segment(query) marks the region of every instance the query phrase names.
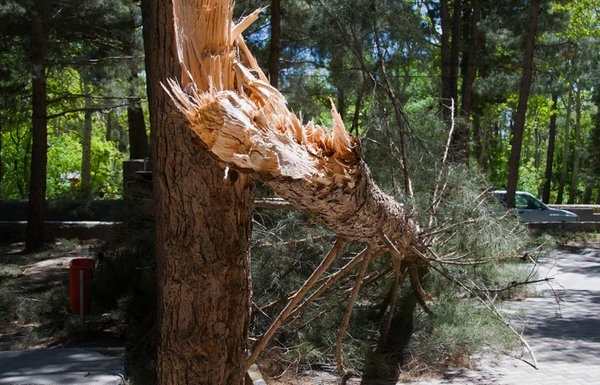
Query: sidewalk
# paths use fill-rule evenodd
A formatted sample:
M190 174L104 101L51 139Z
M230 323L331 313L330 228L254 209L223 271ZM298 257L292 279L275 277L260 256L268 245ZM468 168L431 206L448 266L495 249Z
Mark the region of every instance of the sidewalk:
M123 385L124 379L123 356L124 352L122 348L58 348L28 351L0 351L0 385L83 385L87 384L104 385Z
M445 378L438 380L421 381L414 383L420 385L439 385L446 384L469 385L584 385L600 384L600 249L584 249L575 253L563 251L558 251L540 259L540 277L552 277L551 285L543 284L538 287L540 297L508 304L515 313L524 312L526 316L526 323L515 321L517 327L523 326L525 331L524 336L534 352L538 362L538 370L531 366L532 360L527 351L517 352L516 356L502 356L498 358L485 358L481 360L478 370L460 370L446 373Z

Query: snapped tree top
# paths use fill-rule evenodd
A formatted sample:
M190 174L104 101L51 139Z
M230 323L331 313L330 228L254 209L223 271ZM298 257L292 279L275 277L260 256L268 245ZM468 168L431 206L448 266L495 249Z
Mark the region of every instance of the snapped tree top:
M178 54L182 70L182 79L168 79L163 87L187 119L187 126L214 156L231 167L260 179L297 209L309 214L337 235L338 241L303 286L290 296L287 304L255 345L245 367L250 366L282 323L300 311L335 280L352 270L360 268L336 342L336 355L339 371L344 372L341 354L341 344L366 267L372 259L385 253L389 258L397 283L407 276L420 305L429 313L426 302L429 298L419 283L419 269L431 267L431 261L441 262L429 248L409 210L377 186L363 158L359 140L345 130L344 124L333 103L331 110L333 127L323 127L310 122L305 124L287 108L285 98L270 84L243 40L242 33L259 15L259 9L235 24L232 20L233 3L222 0L175 0L174 4ZM342 252L346 242L360 242L368 246L342 269L323 280L318 279Z

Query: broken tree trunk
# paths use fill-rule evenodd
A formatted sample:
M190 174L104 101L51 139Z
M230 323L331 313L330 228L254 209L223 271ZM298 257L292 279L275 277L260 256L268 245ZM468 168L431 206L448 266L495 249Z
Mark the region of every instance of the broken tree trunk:
M158 385L241 385L245 383L244 374L249 341L248 336L250 320L251 289L250 274L250 236L252 229L252 211L253 181L249 176L232 171L225 173L225 165L218 161L201 146L193 143L195 135L184 126L184 118L161 88L160 82L167 77L180 77L181 69L176 47L181 43L176 37L174 20L181 20L190 15L190 11L175 7L170 0L143 0L142 7L144 18L144 39L146 50L148 89L152 128L154 197L155 201L158 327L156 367ZM214 43L200 32L190 37L210 47L221 47L220 37L230 32L230 24L224 23L210 30L218 40ZM223 5L208 9L219 16L205 16L217 20L230 20L230 15L220 15L231 8ZM233 57L235 53L226 53L225 48L219 52L219 58ZM201 2L187 1L186 8L201 6ZM230 68L231 64L222 59L223 68ZM215 34L215 28L221 28L220 32Z
M387 236L398 248L405 250L410 245L419 247L417 226L402 205L386 194L376 185L362 156L359 141L345 130L343 121L333 105L331 111L334 123L332 129L309 123L305 125L287 109L285 98L265 80L264 75L248 51L241 37L242 27L250 24L249 19L257 18L256 12L235 26L225 43L238 46L239 56L231 60L230 74L215 74L205 67L203 58L192 56L199 52L210 52L195 45L179 47L190 62L184 60L182 64L188 71L180 83L170 79L166 88L188 120L188 126L196 133L199 140L220 160L235 168L249 173L264 181L280 196L302 211L309 213L340 237L370 244L385 244L383 237ZM211 79L210 92L199 93L195 77ZM221 84L231 82L236 85L236 91L222 90ZM190 68L197 68L211 76L195 76ZM207 66L214 64L212 59Z
M321 127L311 122L305 124L287 108L285 98L270 84L246 46L241 34L257 17L260 9L235 24L222 36L209 39L200 39L195 31L222 31L221 25L232 21L215 19L215 15L229 16L229 12L209 12L216 8L233 7L228 0L179 0L175 3L175 26L178 36L177 40L178 56L183 69L181 79L169 79L164 87L187 119L187 126L195 133L197 138L216 158L232 167L262 180L297 209L308 213L338 236L342 244L346 241L357 241L370 246L364 254L365 261L383 249L389 249L395 273L400 277L409 276L416 293L422 295L419 302L424 306L423 293L418 280L417 265L424 266L426 248L420 239L418 226L405 208L377 186L363 158L359 140L346 131L343 122L332 103L333 128ZM340 253L341 246L334 246L318 275L310 278L298 293L304 294L315 284L318 277ZM246 368L256 358L276 328L275 325L260 339L247 363ZM301 298L295 296L273 324L278 325L288 317Z

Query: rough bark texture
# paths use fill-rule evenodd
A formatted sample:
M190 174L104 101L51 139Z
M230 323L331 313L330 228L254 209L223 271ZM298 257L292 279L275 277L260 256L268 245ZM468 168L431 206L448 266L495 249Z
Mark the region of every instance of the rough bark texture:
M527 108L527 103L533 76L533 62L538 21L541 5L541 0L532 0L529 6L528 27L528 31L522 66L523 70L520 85L518 106L515 115L513 128L511 132L511 152L509 162L506 202L508 207L515 207L515 196L519 175L520 158L523 138L524 133Z
M188 97L175 83L170 83L175 97L190 121L190 127L213 154L225 162L257 176L298 209L311 214L321 223L342 238L375 245L383 245L382 235L386 235L403 247L417 240L417 228L401 204L385 193L375 184L367 166L360 155L360 146L357 140L345 132L343 124L336 111L332 111L335 123L331 133L326 132L324 128L309 124L305 126L287 109L281 95L277 93L269 94L265 104L259 99L259 105L235 92L216 92ZM249 94L250 98L259 96L258 90L266 91L270 88L254 90L245 87L244 92Z
M552 93L552 113L549 124L548 133L548 141L546 157L546 161L542 194L542 201L545 203L550 203L550 196L551 184L553 169L554 155L556 138L557 120L558 110L557 106L558 102L558 97L556 93Z
M173 4L169 1L148 0L143 3L144 27L152 133L156 210L156 231L159 298L159 334L157 370L159 384L172 384L241 385L244 380L244 361L247 355L250 297L249 243L251 231L253 182L248 177L226 169L197 144L191 132L185 128L183 118L160 87L160 82L168 78L180 78L181 73L175 45ZM188 8L197 2L187 2Z
M32 32L31 41L32 79L32 138L31 173L27 221L26 250L34 250L42 247L44 240L44 226L46 183L47 149L47 113L45 60L46 50L46 41L42 19L35 7L31 12Z

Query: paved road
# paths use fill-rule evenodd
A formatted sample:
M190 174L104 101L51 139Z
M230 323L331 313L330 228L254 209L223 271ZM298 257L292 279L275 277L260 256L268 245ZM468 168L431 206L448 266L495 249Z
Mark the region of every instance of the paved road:
M526 312L525 336L535 353L538 363L537 371L531 365L531 359L526 351L517 352L513 355L482 359L478 370L459 370L447 373L444 379L416 382L420 385L440 385L444 384L471 385L585 385L600 384L600 249L583 249L576 252L558 251L540 259L540 275L554 277L551 287L547 284L537 287L542 296L511 304L511 308L516 312L520 310Z
M120 385L124 383L123 355L123 348L57 348L26 351L0 351L0 384L21 385L82 385L86 384L103 385Z

